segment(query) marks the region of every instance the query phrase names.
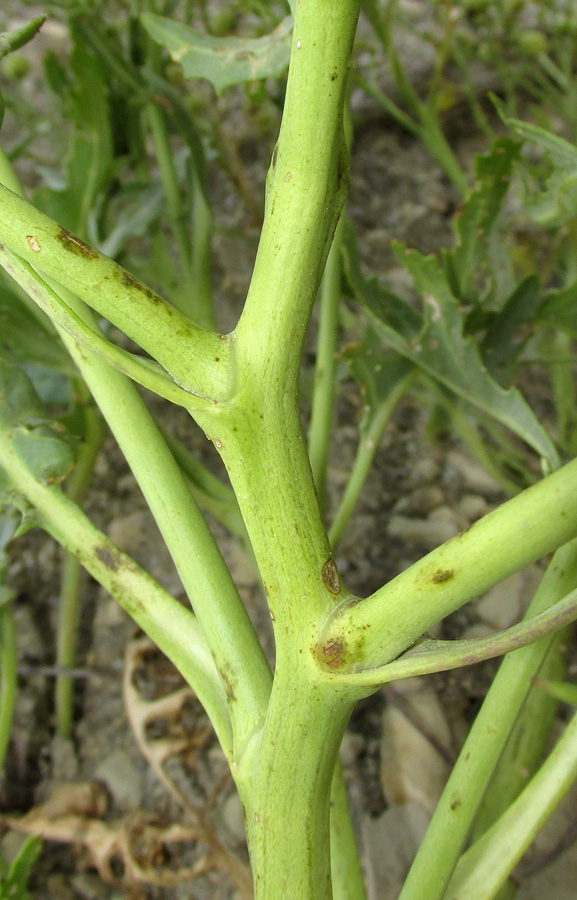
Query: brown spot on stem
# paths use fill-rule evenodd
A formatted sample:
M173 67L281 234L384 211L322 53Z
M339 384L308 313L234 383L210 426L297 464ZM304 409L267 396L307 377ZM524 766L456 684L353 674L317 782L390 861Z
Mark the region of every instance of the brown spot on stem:
M236 700L234 689L232 684L225 669L220 669L219 672L224 685L227 697L231 702Z
M101 562L108 568L113 571L117 571L120 567L121 561L117 555L105 547L96 547L95 550L96 555Z
M327 666L331 668L337 668L341 666L344 660L344 655L345 645L343 639L331 638L322 647L322 655Z
M129 273L124 270L121 270L121 280L123 285L139 291L147 297L157 303L162 302L162 298L158 295L150 288Z
M431 579L432 583L442 583L448 581L454 577L454 569L445 569L447 570L438 569L433 575Z
M339 594L341 590L341 586L338 571L335 562L329 558L322 567L322 578L325 585L332 594Z
M70 232L66 229L61 227L57 235L57 239L65 249L87 259L98 259L98 252L88 244Z

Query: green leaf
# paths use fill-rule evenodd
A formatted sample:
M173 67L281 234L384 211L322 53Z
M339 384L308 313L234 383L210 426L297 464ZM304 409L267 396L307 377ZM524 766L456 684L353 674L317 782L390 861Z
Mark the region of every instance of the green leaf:
M72 375L75 371L68 355L53 329L43 326L38 316L34 314L19 297L6 286L0 284L0 352L4 357L13 361L31 361Z
M0 355L0 418L4 427L10 427L23 423L35 423L41 421L44 417L44 410L41 402L30 380L20 368L11 364Z
M38 31L45 20L47 16L38 16L19 28L13 30L9 32L0 32L0 60L6 56L11 52L20 48L33 38ZM0 89L0 126L2 125L5 106L2 92Z
M31 870L42 848L42 842L36 837L30 836L23 843L16 857L9 866L3 866L4 870L0 876L0 900L30 900L30 894L28 890L28 884Z
M370 323L382 341L418 366L434 380L462 399L509 428L536 450L553 470L559 465L556 451L550 439L517 389L503 389L488 373L481 359L478 346L471 337L465 337L463 315L437 259L433 256L424 256L397 243L394 248L399 259L412 276L416 289L423 298L423 309L419 329L414 329L415 317L419 315L414 309L409 315L406 302L397 298L397 316L390 316L396 298L387 290L380 290L375 278L367 284L358 267L351 266L351 258L345 254L349 280L357 298L366 307Z
M551 290L545 296L536 317L540 323L558 329L562 329L577 338L577 280L566 288L559 290Z
M555 169L546 180L544 190L536 193L531 191L528 181L525 179L524 206L531 219L539 225L551 228L559 228L577 215L577 170L569 172L559 169Z
M533 320L541 302L538 276L533 274L524 279L515 289L506 301L501 311L493 316L480 346L483 362L495 378L502 384L507 383L515 365L530 335L528 331L523 335L518 333L520 328Z
M548 227L559 227L577 215L577 147L568 141L541 127L512 118L503 116L505 123L513 130L520 134L524 140L536 143L545 150L551 164L551 171L545 181L545 188L541 191L531 193L530 182L531 169L527 162L523 163L525 178L525 197L524 204L528 214L536 223Z
M47 424L43 423L35 426L21 426L12 432L12 444L23 461L38 481L47 484L53 484L58 483L68 475L74 466L75 458L71 444L65 440L66 432L63 427L58 428L57 423Z
M246 38L234 36L225 38L219 38L203 33L183 24L161 16L147 13L142 16L142 23L152 38L168 50L173 60L181 63L186 78L205 78L212 83L219 94L228 86L248 81L270 77L279 77L289 64L292 26L292 16L288 16L269 34L259 38Z
M549 153L556 165L568 171L575 171L577 167L577 147L568 141L541 127L513 118L505 117L504 120L507 125L518 133L526 140L534 141L544 147Z
M2 428L9 430L14 448L35 477L44 483L52 484L60 481L68 475L74 464L75 458L72 444L64 427L58 423L51 421L47 418L41 402L30 380L22 370L0 357L0 421Z
M455 219L456 247L444 253L444 264L453 292L461 302L478 303L481 298L510 292L512 276L509 257L502 237L501 214L504 199L508 191L514 163L519 157L521 143L507 138L498 138L488 154L479 154L475 160L475 185Z
M31 40L40 29L47 17L42 15L35 17L21 27L5 32L0 33L0 60L11 52L19 49Z

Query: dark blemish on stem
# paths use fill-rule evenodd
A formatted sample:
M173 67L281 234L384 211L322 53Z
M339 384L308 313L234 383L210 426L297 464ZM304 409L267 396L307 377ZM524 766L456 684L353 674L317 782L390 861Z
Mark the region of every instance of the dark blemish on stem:
M57 239L65 249L87 259L97 259L98 255L97 251L84 241L74 235L66 229L61 227L57 235Z
M121 270L121 281L124 286L138 290L156 303L161 303L163 299L147 286L141 282L129 273L124 270Z
M462 802L460 798L458 796L454 798L450 805L450 809L453 811L457 810L460 806Z
M112 552L106 547L95 547L95 553L99 560L108 568L113 571L117 571L120 567L121 561L116 554Z
M433 575L431 579L432 583L442 583L448 581L454 577L454 569L445 569L447 570L438 569Z
M326 665L331 668L337 668L341 666L343 661L345 645L343 639L331 638L322 647L322 652Z
M322 578L325 585L332 594L340 594L341 588L338 571L335 562L329 558L322 567Z
M224 685L227 697L231 702L236 700L236 698L233 686L229 678L227 673L224 669L220 669L219 672Z
M275 146L273 150L272 159L272 164L273 170L276 166L278 155L278 142Z
M338 77L338 70L336 69L334 70L333 70L329 77L330 77L330 79L333 83Z

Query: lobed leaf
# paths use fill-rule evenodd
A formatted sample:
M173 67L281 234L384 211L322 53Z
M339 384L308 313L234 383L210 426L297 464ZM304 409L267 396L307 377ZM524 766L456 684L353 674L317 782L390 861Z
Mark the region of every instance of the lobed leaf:
M512 276L509 257L502 239L500 223L503 201L507 193L514 164L520 155L521 143L507 138L498 138L487 154L479 154L475 160L475 185L455 219L456 246L444 254L444 265L452 290L460 301L475 303L490 298L491 293L501 294L510 290Z
M287 69L290 56L291 36L293 23L292 16L287 16L270 34L257 38L247 38L235 36L220 38L209 35L183 24L158 15L147 13L142 16L142 22L151 37L168 50L173 60L181 64L186 78L205 78L212 83L219 94L228 86L248 81L279 76Z
M348 276L355 295L365 307L372 327L383 343L391 347L457 396L509 428L537 451L554 470L558 465L558 456L550 439L517 389L501 387L488 372L481 358L478 345L464 334L464 317L440 264L434 256L424 256L399 244L393 246L397 256L412 276L416 289L423 298L423 312L419 312L381 286L376 279L366 279L362 274L358 257L350 253L350 241L345 253Z

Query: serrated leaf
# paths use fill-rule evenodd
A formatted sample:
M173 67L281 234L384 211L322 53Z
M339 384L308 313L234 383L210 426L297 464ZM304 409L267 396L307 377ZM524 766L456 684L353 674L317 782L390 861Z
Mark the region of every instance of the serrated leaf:
M176 21L146 12L142 17L142 23L152 38L167 49L172 59L182 65L185 78L205 78L212 83L219 94L228 86L248 81L280 76L288 66L290 55L291 34L293 23L292 16L287 16L270 34L257 38L245 38L234 36L219 38L204 33Z
M420 331L409 334L392 326L388 313L392 302L389 291L383 303L373 281L371 290L365 290L365 281L348 266L348 275L356 295L366 308L370 323L383 342L417 365L435 381L447 388L456 395L509 428L536 450L554 470L559 464L556 451L550 439L517 389L503 389L488 373L481 359L478 347L471 337L465 337L463 315L437 259L396 245L394 249L399 259L412 276L416 289L424 299ZM405 305L399 298L399 306Z
M498 138L488 153L478 155L475 160L475 185L455 218L456 247L444 253L444 264L453 293L463 302L478 302L493 293L500 295L511 291L511 270L509 258L504 249L501 233L500 219L503 202L508 190L514 163L519 157L521 143L507 138Z

